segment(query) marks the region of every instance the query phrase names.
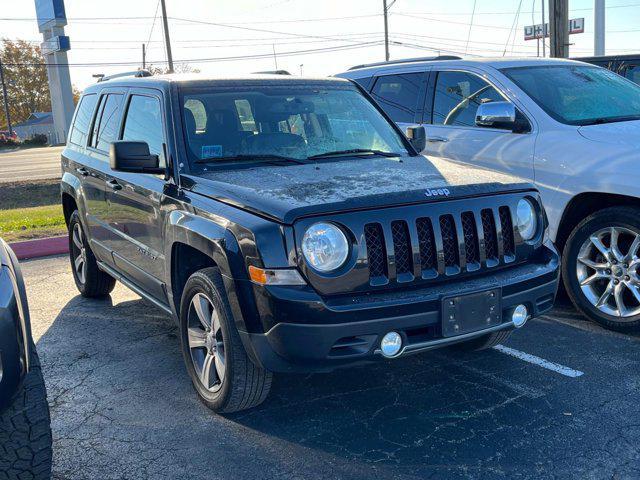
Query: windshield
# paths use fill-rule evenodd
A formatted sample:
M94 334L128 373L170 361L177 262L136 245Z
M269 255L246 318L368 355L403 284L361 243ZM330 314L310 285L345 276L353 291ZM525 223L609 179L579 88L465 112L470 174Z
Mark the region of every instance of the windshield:
M501 70L507 76L532 98L544 110L555 119L563 123L573 125L586 125L640 119L640 86L635 84L608 70L594 66L566 65L561 66L543 66L510 68Z
M202 87L183 90L181 97L185 129L184 135L191 163L211 165L250 161L294 161L298 163L313 161L322 156L331 156L339 160L344 155L369 155L408 154L400 136L372 104L353 87L261 85L232 88Z

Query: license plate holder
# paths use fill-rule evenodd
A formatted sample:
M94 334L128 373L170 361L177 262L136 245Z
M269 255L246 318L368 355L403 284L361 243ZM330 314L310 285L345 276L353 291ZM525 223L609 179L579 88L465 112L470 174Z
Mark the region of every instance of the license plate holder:
M444 337L451 337L473 332L493 327L502 323L501 294L500 289L494 289L465 295L445 297L442 302L442 333Z

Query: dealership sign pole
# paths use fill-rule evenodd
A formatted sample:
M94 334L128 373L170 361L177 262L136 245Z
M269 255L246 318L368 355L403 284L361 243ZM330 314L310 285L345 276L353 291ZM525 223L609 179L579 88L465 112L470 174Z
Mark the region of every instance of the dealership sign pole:
M67 52L70 48L69 37L64 35L64 27L67 23L64 5L64 0L35 0L38 27L43 36L41 47L42 54L46 60L54 127L53 138L50 138L51 143L64 143L72 118L74 110L73 96L67 56Z

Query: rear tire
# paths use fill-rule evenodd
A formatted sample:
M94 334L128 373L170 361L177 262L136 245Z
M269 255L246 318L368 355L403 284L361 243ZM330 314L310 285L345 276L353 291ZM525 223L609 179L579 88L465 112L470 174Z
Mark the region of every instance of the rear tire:
M52 438L50 426L50 418L45 386L37 353L35 347L32 342L30 352L30 370L12 403L0 416L0 480L20 480L24 479L43 480L51 478L52 462Z
M634 247L632 242L635 237L640 241L640 209L632 207L611 207L594 213L579 223L571 233L564 247L562 262L562 278L569 297L575 306L585 317L598 323L605 328L617 331L626 332L640 329L640 245ZM611 229L618 230L615 253L611 248ZM601 241L600 248L611 251L607 257L593 243L592 238ZM612 290L607 301L597 306L610 286ZM624 305L624 310L618 307L619 302ZM590 282L592 274L596 280ZM620 315L616 312L629 313ZM595 278L596 273L602 277Z
M69 252L72 271L76 286L82 296L90 298L108 295L115 287L116 280L106 273L99 269L96 259L89 245L88 240L83 227L80 221L80 216L77 210L71 214L69 225Z
M489 334L464 342L455 345L456 348L467 351L479 351L488 349L504 342L509 338L512 332L511 330L503 330Z
M195 272L188 280L183 291L180 310L180 326L182 351L187 370L200 400L210 409L219 413L230 413L255 407L265 400L271 387L272 373L255 365L247 355L235 325L218 268L212 267Z

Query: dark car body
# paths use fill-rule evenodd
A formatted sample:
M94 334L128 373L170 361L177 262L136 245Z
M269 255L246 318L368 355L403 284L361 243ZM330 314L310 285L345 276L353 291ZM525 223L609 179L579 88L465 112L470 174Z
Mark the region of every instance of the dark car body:
M298 165L266 165L194 175L188 163L183 121L178 108L182 88L224 88L299 84L359 89L358 85L342 80L270 76L217 80L170 76L109 80L87 88L83 96L94 95L99 109L105 94L122 95L122 118L133 95L152 96L163 104L163 138L168 166L166 176L112 171L107 152L90 147L95 110L79 143L69 142L62 154L62 201L67 218L78 209L100 268L167 312L177 316L182 289L189 275L212 259L219 268L240 338L251 360L269 371L318 371L379 357L378 340L389 330L399 330L405 340L405 353L443 346L513 327L508 315L516 305L525 304L533 316L552 308L558 280L558 255L544 236L545 217L536 190L529 184L512 177L419 157L403 137L410 155L400 158L357 158ZM340 224L353 244L348 262L334 273L322 274L308 267L299 248L307 226L320 220ZM484 291L499 292L501 316L484 328L455 336L442 335L442 299ZM541 229L535 239L524 242L514 226L515 205L525 196L537 205ZM251 266L267 269L298 269L306 284L287 286L259 285L251 281L247 270ZM395 130L393 122L376 106Z
M603 56L573 58L576 60L596 65L610 70L636 83L640 84L640 53L636 54Z
M31 334L29 315L23 278L15 256L12 251L1 238L0 241L0 262L1 266L0 277L0 411L9 405L11 401L29 370L29 354Z

